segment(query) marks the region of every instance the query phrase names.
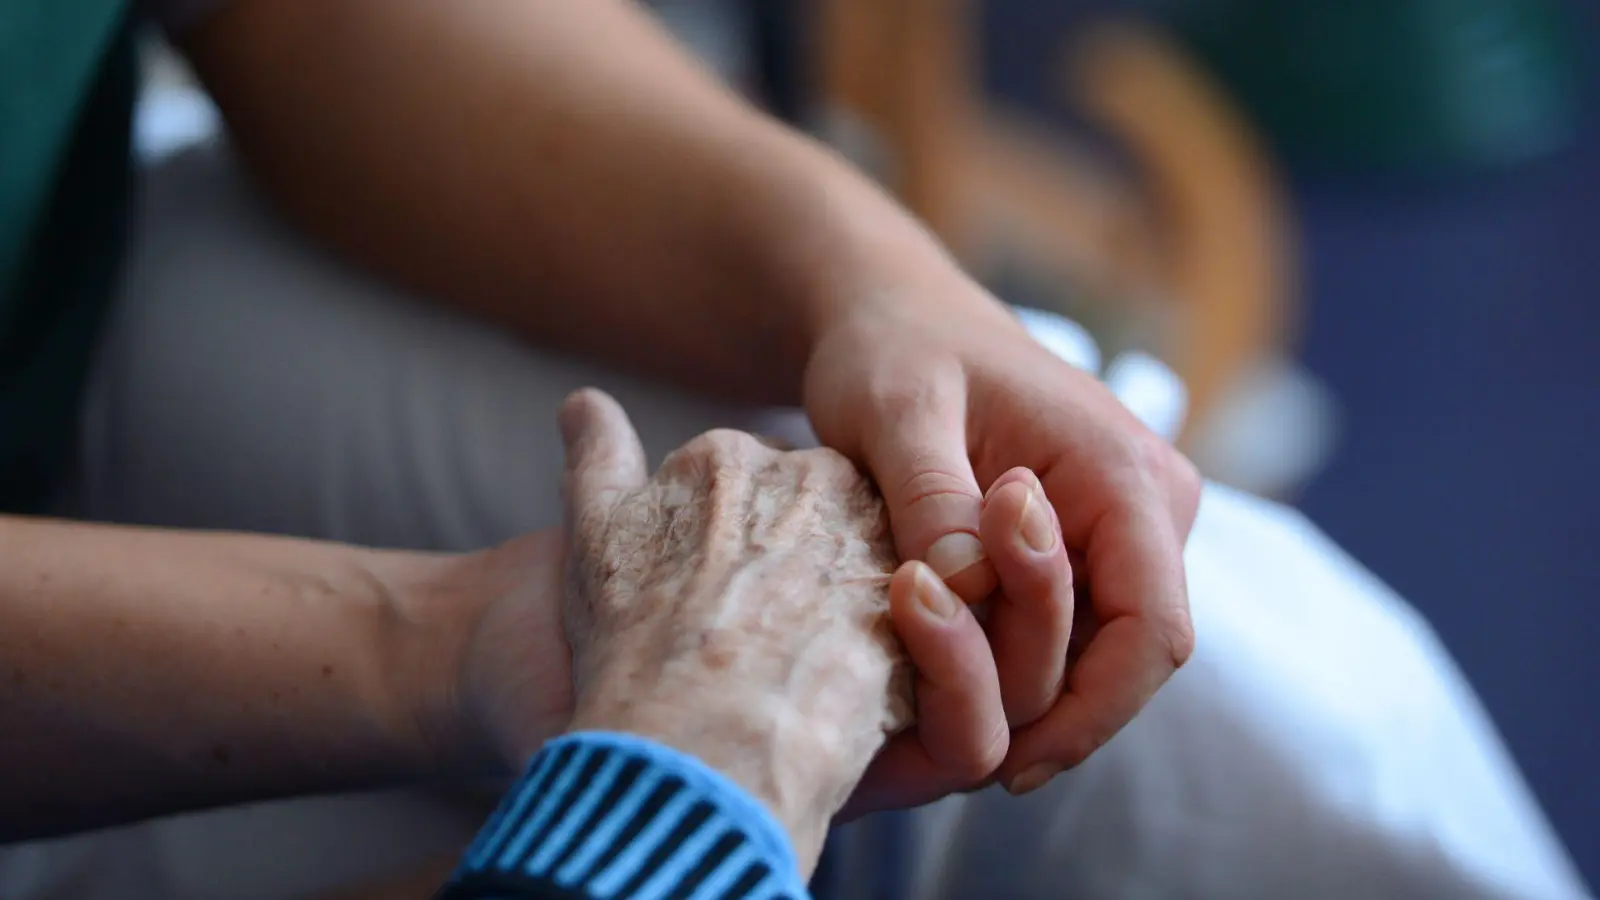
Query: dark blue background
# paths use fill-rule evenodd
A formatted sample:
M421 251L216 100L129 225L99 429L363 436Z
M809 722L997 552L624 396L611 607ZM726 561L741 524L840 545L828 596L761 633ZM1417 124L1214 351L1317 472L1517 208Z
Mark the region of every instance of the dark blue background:
M1578 146L1556 158L1495 176L1425 186L1300 177L1293 185L1304 258L1306 316L1301 357L1337 394L1345 410L1344 436L1333 463L1307 490L1300 505L1316 522L1423 611L1438 629L1483 698L1590 883L1600 884L1600 726L1593 697L1600 684L1600 528L1600 190L1600 84L1589 95L1590 121ZM1066 27L1102 8L1129 5L1097 0L988 0L983 4L989 90L1007 100L1053 110L1052 72ZM1585 5L1587 59L1599 60L1592 5Z

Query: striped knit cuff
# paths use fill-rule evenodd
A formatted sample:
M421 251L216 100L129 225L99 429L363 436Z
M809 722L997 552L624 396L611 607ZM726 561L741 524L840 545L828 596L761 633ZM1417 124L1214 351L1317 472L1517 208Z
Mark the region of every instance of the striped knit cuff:
M631 898L808 898L786 835L767 809L733 782L687 754L632 735L583 731L546 743L471 846L441 899L525 896Z

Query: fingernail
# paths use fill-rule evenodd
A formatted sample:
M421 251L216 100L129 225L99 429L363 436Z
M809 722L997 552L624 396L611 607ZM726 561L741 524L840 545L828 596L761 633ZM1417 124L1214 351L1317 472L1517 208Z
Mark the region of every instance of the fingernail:
M1005 786L1007 791L1014 796L1020 796L1031 792L1041 787L1051 780L1060 771L1055 765L1048 763L1040 763L1022 771Z
M932 617L943 620L953 618L959 610L957 598L938 579L927 566L917 566L914 586L917 600Z
M1025 546L1037 553L1043 553L1053 548L1055 541L1055 534L1053 524L1050 519L1048 504L1039 486L1034 485L1027 493L1023 508L1017 527L1018 534Z
M976 536L965 532L953 532L937 540L928 550L925 561L938 577L948 582L951 578L984 560L982 544Z

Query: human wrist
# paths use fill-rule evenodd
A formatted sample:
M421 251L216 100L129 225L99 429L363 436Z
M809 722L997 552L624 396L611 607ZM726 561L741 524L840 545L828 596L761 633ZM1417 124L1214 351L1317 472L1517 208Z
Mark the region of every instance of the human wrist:
M528 625L527 640L542 645L528 660L500 660L508 648L493 645L496 631L506 627L495 618L502 613L517 614L511 607L517 591L559 580L563 554L559 529L548 529L484 551L466 554L388 554L379 570L396 624L392 657L396 683L420 739L430 770L440 777L499 775L515 771L544 739L559 733L570 710L567 654L557 612L551 608L548 622L515 621L509 626ZM514 676L526 676L548 701L517 709L514 723L502 712L510 695L502 694ZM518 672L502 672L504 662L514 664Z
M871 756L856 760L790 702L741 696L735 686L718 685L697 691L695 699L622 696L616 691L599 690L581 699L568 732L610 732L636 735L691 756L735 783L768 810L785 831L803 873L808 874L815 865L830 822Z
M840 324L869 309L993 303L987 294L970 279L932 233L880 188L829 149L809 139L786 135L784 144L773 149L760 174L760 188L744 192L746 215L736 216L733 240L747 248L744 257L758 275L759 294L776 306L790 351L783 356L805 365L812 347Z
M392 687L399 742L417 762L422 777L446 777L481 772L491 767L486 740L468 726L462 713L457 680L451 676L463 655L478 600L467 588L470 558L456 555L371 551L363 562L383 606L382 623L378 629L386 681Z
M863 642L854 624L838 624L838 630L826 626L808 638L789 634L778 640L760 631L736 634L701 633L698 654L673 654L672 665L659 666L659 650L651 650L655 631L647 627L594 650L578 672L578 698L570 729L633 733L697 757L732 780L765 805L784 826L803 864L813 864L832 818L843 805L888 735L910 721L910 671L896 664L892 653L870 638Z
M657 741L632 733L583 729L550 740L531 758L440 894L441 898L496 896L519 892L517 886L547 886L552 879L567 884L572 868L568 854L518 852L545 842L540 839L578 827L585 835L582 854L593 861L625 857L651 836L668 835L656 858L641 870L636 866L593 867L585 885L600 894L637 895L636 886L649 875L645 892L658 897L725 892L735 879L764 896L806 897L807 865L803 867L783 826L759 800L697 757ZM553 794L566 793L566 802L552 813L547 805ZM603 822L606 826L585 831L581 823ZM751 890L731 889L742 897Z

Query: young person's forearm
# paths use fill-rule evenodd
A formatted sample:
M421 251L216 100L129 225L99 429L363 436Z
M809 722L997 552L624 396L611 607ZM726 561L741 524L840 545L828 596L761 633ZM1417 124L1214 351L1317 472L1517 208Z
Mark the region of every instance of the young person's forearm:
M328 544L256 536L165 532L0 517L0 811L0 841L87 828L171 811L286 794L357 787L427 776L436 760L414 696L415 672L427 645L391 591L425 561Z
M348 251L424 290L504 321L535 338L703 386L719 386L761 400L796 401L810 333L835 305L853 303L886 268L918 274L954 269L933 240L891 201L823 148L754 111L701 71L629 0L480 0L467 4L422 0L335 0L311 4L235 0L189 35L185 43L230 120L239 147L290 213Z

